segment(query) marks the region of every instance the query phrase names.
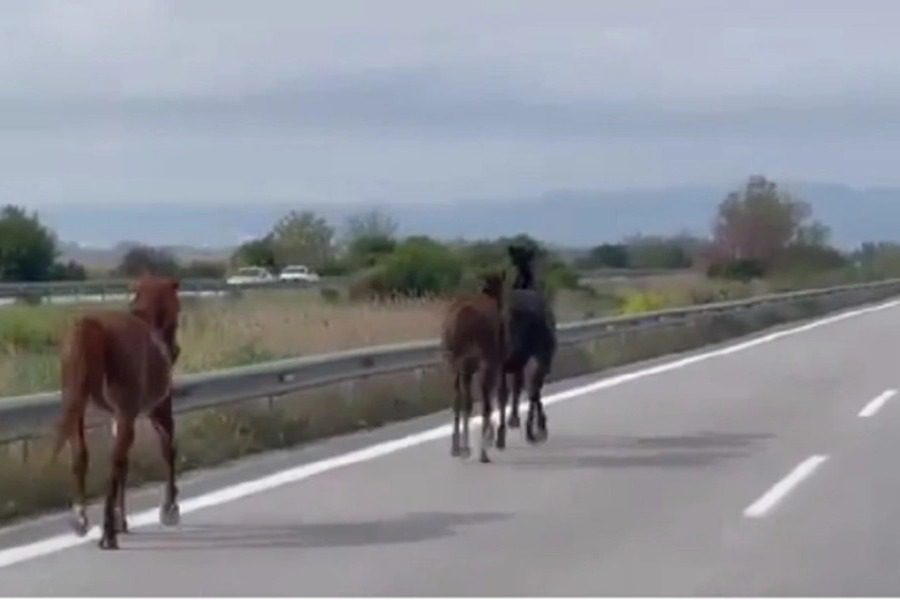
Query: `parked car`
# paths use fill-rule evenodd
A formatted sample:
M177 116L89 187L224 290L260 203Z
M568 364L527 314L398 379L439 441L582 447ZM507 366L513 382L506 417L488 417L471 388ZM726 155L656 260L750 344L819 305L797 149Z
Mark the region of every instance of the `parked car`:
M233 275L226 280L227 285L244 285L249 284L272 283L278 281L273 274L266 269L261 267L245 267L240 269Z
M292 265L283 269L279 276L280 281L285 282L305 282L310 283L317 282L321 279L318 274L312 271L308 267L301 265Z

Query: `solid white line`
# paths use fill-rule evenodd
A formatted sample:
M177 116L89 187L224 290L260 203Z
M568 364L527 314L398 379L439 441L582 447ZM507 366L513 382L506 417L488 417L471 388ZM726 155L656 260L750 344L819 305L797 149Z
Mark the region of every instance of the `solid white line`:
M813 455L801 463L790 473L744 511L744 516L748 518L756 518L763 517L802 481L811 475L829 457L822 455Z
M883 406L890 399L897 394L897 390L893 389L887 390L871 401L862 409L858 415L859 417L866 418L874 416Z
M448 436L453 426L447 424L397 439L376 444L353 452L311 463L301 465L250 481L232 485L188 499L180 505L182 516L202 509L219 505L273 489L343 467L368 461ZM616 376L547 396L543 400L546 406L640 379L679 369L715 358L725 356L851 318L899 306L900 299L879 305L849 311L815 321L793 328L775 332L732 345ZM62 534L31 543L0 550L0 568L68 549L99 539L99 527L94 526L83 539L71 534ZM155 524L158 520L158 510L152 509L129 516L129 524L135 528Z

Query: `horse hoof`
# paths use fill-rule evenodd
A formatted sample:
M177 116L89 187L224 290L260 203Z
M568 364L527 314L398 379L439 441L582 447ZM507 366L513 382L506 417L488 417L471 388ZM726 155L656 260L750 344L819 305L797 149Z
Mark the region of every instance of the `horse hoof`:
M109 537L104 535L99 542L99 548L103 550L118 550L119 546L117 541L115 537Z
M127 520L123 513L116 509L114 517L115 528L118 534L119 533L127 534L129 531Z
M485 464L490 463L491 463L491 461L487 453L486 452L482 452L480 458L480 462Z
M457 458L461 456L461 449L457 447L452 447L450 453L451 457Z
M69 522L71 528L76 535L83 538L87 533L88 529L88 521L86 515L71 515Z
M179 525L180 521L180 509L178 504L171 504L171 505L160 507L160 522L163 526L172 527Z
M496 444L496 448L503 451L506 447L506 438L505 431L501 430L498 434Z
M495 438L495 429L493 424L490 424L484 428L483 433L483 439L487 445L493 445Z
M521 425L519 416L511 416L508 420L508 427L512 429L518 429Z
M464 447L459 450L459 457L464 459L468 459L471 455L471 449L467 447Z

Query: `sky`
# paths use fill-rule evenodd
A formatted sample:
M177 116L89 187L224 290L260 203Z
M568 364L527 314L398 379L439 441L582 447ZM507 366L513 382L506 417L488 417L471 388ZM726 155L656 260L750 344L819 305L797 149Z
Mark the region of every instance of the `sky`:
M900 3L893 0L584 0L457 0L450 2L415 0L107 0L32 0L0 4L0 199L31 206L163 202L174 204L433 202L470 198L533 196L554 189L607 189L738 182L752 172L796 181L829 181L861 186L900 185L900 34Z

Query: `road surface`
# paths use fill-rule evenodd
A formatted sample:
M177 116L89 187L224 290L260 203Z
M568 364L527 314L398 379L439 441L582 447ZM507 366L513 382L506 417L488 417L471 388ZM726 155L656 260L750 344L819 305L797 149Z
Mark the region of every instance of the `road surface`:
M256 459L193 477L184 483L183 525L172 531L150 524L121 539L120 553L100 552L93 541L76 544L54 516L0 534L0 593L7 595L714 595L900 595L900 397L892 394L900 385L900 307L890 303L708 349L549 387L550 440L542 447L528 447L516 431L509 449L488 466L451 459L444 414ZM152 508L159 491L129 497L134 511Z

